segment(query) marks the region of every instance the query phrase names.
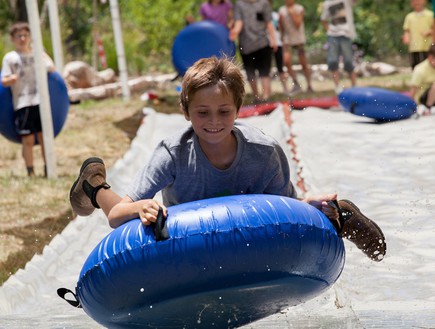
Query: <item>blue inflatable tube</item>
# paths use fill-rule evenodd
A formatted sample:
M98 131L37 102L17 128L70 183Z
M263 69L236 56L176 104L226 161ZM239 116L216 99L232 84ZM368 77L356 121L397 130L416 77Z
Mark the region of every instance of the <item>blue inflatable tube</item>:
M184 75L188 68L198 60L202 58L206 58L214 56L219 57L225 56L230 57L235 56L235 44L229 40L229 30L220 24L212 21L201 21L190 24L179 32L174 41L172 49L172 61L175 68L181 77Z
M297 200L273 195L241 195L197 201L170 207L167 222L169 239L156 242L151 228L143 226L138 219L126 223L113 231L100 242L88 257L80 274L76 289L77 298L86 313L96 321L109 328L229 328L241 326L311 299L326 290L338 279L344 266L345 254L343 242L328 219L317 209Z
M370 87L356 87L347 89L340 93L338 97L340 105L347 111L355 115L368 117L380 121L394 121L409 118L416 110L417 106L413 99L406 95L396 92L380 88Z
M48 73L48 86L49 90L52 115L54 137L58 135L63 127L66 120L70 104L66 85L61 75L57 72ZM0 133L9 140L20 144L21 140L15 129L14 120L14 112L12 96L10 88L3 87L0 82Z

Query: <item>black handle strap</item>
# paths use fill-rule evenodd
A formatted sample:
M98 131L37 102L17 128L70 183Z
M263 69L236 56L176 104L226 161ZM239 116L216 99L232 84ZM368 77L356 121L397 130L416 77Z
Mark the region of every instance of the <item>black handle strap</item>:
M169 235L167 229L166 221L166 217L163 216L163 210L160 206L159 209L156 222L151 224L154 233L155 239L156 241L160 241L165 240L169 238Z
M340 208L337 200L330 200L332 201L328 201L328 205L329 205L337 210L339 217L339 219L337 220L330 220L331 222L334 226L339 236L341 236L343 223L344 223L344 219L342 214L342 210Z
M66 288L58 288L57 291L58 296L65 300L66 301L71 305L76 308L82 308L82 307L78 299L76 294L70 290ZM74 300L68 299L65 296L70 293L74 298Z
M357 102L352 102L351 106L350 107L350 113L354 114L355 112L355 110L358 104Z

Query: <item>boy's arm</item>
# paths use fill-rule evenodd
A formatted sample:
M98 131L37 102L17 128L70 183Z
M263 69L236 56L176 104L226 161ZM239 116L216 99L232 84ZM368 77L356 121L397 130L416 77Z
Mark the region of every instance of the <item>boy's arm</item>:
M16 83L19 77L16 71L14 70L12 65L10 65L6 59L7 55L6 54L2 61L1 78L1 84L5 87L9 87Z
M231 41L235 41L238 37L243 27L243 21L241 20L236 20L233 27L230 31L230 33L229 37Z
M411 86L409 93L409 96L416 101L415 98L416 93L418 88L417 86Z
M410 34L408 30L405 30L402 36L402 41L405 45L409 45L410 41Z
M289 10L289 13L293 21L296 28L299 29L303 22L304 16L304 11L302 10L298 12L295 10L295 6L291 6L293 7Z
M230 9L228 13L227 22L227 27L230 31L231 30L234 24L234 14L233 9Z
M155 200L151 199L141 200L134 202L129 196L125 196L119 203L113 207L108 215L109 224L113 229L127 222L138 217L144 225L150 225L151 223L156 221L159 209L162 208L164 216L168 215L167 214L167 209L161 204Z
M7 76L2 76L1 78L1 82L4 87L9 87L15 84L18 79L18 75L16 74L12 74Z
M277 43L275 37L275 29L272 21L269 21L267 24L267 28L269 36L270 44L270 45L274 52L276 52L278 48Z

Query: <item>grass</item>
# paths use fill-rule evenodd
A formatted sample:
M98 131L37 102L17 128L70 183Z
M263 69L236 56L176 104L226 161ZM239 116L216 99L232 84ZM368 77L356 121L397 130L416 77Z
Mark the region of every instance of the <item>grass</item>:
M84 159L90 156L100 156L109 168L127 151L141 121L143 104L136 95L126 103L120 99L109 99L101 101L87 101L71 107L63 130L55 140L55 151L57 167L57 179L42 179L43 165L39 148L35 148L35 167L38 177L29 179L26 175L25 167L21 155L21 145L10 142L4 138L0 137L0 257L0 286L19 269L23 267L36 254L41 254L45 245L69 223L75 216L70 207L68 198L69 190ZM407 90L408 74L398 74L357 80L360 86L376 86L398 90ZM179 113L178 96L175 92L167 92L149 106L160 112L169 113ZM313 85L316 93L302 94L296 98L304 97L308 98L334 96L332 83L328 81L315 81ZM284 100L285 96L277 91L271 100ZM244 103L248 104L252 102L252 95L248 94ZM280 90L279 82L274 81L274 90Z

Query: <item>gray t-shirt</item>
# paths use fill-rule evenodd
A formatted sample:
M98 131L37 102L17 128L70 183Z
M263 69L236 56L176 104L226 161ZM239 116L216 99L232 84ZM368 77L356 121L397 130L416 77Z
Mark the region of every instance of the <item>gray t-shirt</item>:
M279 144L271 137L266 135L256 128L236 123L233 131L237 140L237 153L235 159L230 167L224 170L217 169L208 161L199 144L198 138L191 126L175 136L160 142L156 148L150 161L137 175L127 191L127 195L134 201L153 198L157 192L162 191L163 203L167 206L198 200L221 196L247 194L270 194L281 195L296 198L296 192L290 180L290 170L286 156Z
M253 52L269 46L267 24L272 21L272 12L270 4L267 0L239 0L235 3L234 14L234 21L243 20L243 27L239 36L239 47L242 54L249 54Z

